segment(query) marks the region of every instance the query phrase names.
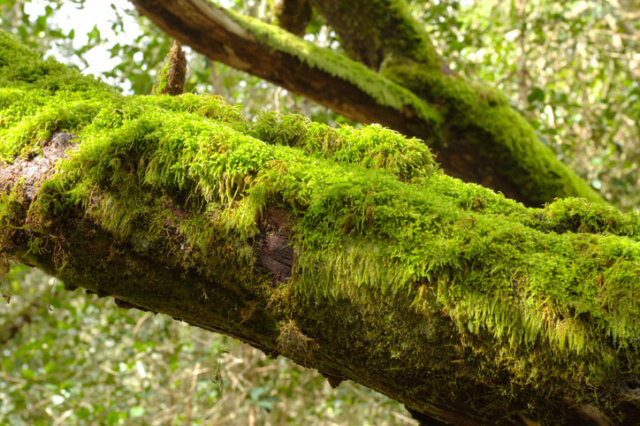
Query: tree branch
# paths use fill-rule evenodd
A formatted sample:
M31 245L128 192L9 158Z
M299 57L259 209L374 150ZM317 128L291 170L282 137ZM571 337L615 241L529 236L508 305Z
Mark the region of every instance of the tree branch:
M464 184L441 173L424 144L378 127L332 129L300 117L268 114L249 122L217 97L188 95L125 97L52 61L43 61L0 32L0 107L5 120L0 132L0 157L10 160L0 165L0 253L41 268L69 283L134 306L167 314L203 328L234 336L273 355L282 354L329 377L354 380L397 399L418 413L452 424L522 424L528 421L609 422L636 424L640 418L640 304L640 217L576 199L560 200L542 209L529 209L481 187Z
M501 191L510 197L531 205L541 205L555 197L578 196L594 201L602 201L598 194L555 158L554 154L540 142L531 126L510 107L505 97L497 91L464 81L461 77L444 73L440 67L432 68L417 64L413 58L430 57L421 53L416 44L422 38L413 25L407 26L411 39L406 52L419 52L406 56L397 55L385 63L383 76L343 56L306 42L281 29L238 14L202 0L186 0L179 3L167 0L133 0L140 11L170 35L209 57L266 79L305 96L361 123L380 123L406 135L420 137L437 152L438 160L448 174ZM405 42L395 41L391 48L401 48ZM408 19L402 12L398 15Z

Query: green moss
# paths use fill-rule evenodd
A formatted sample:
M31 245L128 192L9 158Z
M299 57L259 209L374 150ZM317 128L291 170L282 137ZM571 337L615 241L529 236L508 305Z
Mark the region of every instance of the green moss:
M162 94L166 94L167 80L170 64L168 59L165 64L158 74L158 80L157 84L153 87L153 93Z
M308 321L323 322L320 306L350 307L358 313L343 312L345 324L369 317L369 325L412 324L393 349L376 336L377 328L364 336L369 362L382 372L398 358L405 367L439 372L420 379L420 390L445 389L433 402L446 395L464 395L479 384L493 384L492 411L538 386L551 393L528 399L538 416L561 395L583 400L610 412L620 401L614 385L627 376L640 377L640 246L637 217L579 199L558 200L542 209L527 208L477 185L465 184L440 172L423 144L379 127L332 129L295 116L266 114L251 123L218 98L187 95L176 97L121 97L106 89L99 97L83 91L31 89L20 84L9 92L17 102L1 104L13 112L0 131L25 137L0 137L0 152L13 159L50 129L64 127L81 141L58 166L58 172L44 182L25 219L17 193L0 194L0 223L5 230L19 227L37 247L50 248L46 227L78 208L120 242L140 253L221 282L232 282L238 290L276 301L274 311L290 316L303 310ZM267 209L275 205L290 214L295 262L291 281L279 288L247 278L255 269L255 243ZM458 106L473 115L476 102L502 102L489 96ZM347 333L333 336L347 343L357 339ZM12 235L3 235L0 243L8 245ZM296 319L296 331L307 329ZM50 110L59 103L60 115ZM630 392L623 396L638 403Z
M613 207L603 204L590 204L585 199L570 198L556 201L545 206L538 216L533 215L540 223L536 226L541 229L561 233L570 232L611 234L625 236L640 242L640 218L637 213L623 214Z
M37 53L20 44L12 35L2 31L0 35L0 87L9 87L14 88L25 87L53 92L59 90L84 91L93 90L112 91L112 89L90 77L83 76L78 72L51 59L43 61Z
M346 126L336 129L326 125L312 122L304 116L291 114L287 115L271 113L263 113L253 122L248 130L251 135L268 143L297 147L308 154L332 159L337 162L359 164L367 168L387 170L402 179L408 181L431 175L437 168L433 155L423 142L414 138L409 139L392 130L386 129L378 125L365 126L359 130Z
M542 205L553 198L575 196L585 198L593 202L602 202L602 198L590 187L557 159L551 150L540 142L535 132L525 119L509 106L506 97L497 90L477 84L468 83L458 76L426 71L411 63L401 61L397 63L390 63L383 72L385 76L407 87L424 99L435 104L442 105L441 113L449 125L447 131L453 135L461 134L479 150L489 164L495 164L506 180L512 182L522 195L534 205Z
M3 193L0 197L0 249L10 245L10 242L14 236L17 228L22 227L21 221L24 214L24 197L22 184L18 183L9 193ZM2 254L5 250L0 250Z
M19 156L27 156L38 152L40 143L44 141L55 131L75 129L88 122L97 110L98 99L103 102L119 97L114 90L90 77L83 76L79 72L50 59L45 61L36 53L23 46L12 36L4 32L0 32L0 141L0 163L10 161ZM18 118L28 115L29 119L23 119L16 125Z

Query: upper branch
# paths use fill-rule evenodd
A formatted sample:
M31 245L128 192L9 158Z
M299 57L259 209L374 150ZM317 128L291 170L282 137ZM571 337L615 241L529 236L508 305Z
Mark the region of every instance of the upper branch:
M168 0L132 0L138 9L164 31L208 57L263 78L324 105L349 118L362 123L378 122L413 135L422 129L421 136L428 137L429 131L424 124L428 122L437 127L438 114L405 88L340 55L307 42L277 27L263 23L256 19L237 14L204 0L187 0L179 2Z

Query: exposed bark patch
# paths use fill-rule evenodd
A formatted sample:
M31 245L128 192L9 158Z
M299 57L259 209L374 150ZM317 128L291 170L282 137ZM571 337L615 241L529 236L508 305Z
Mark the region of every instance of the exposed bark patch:
M265 230L262 237L257 244L258 254L258 263L272 273L276 283L280 283L285 281L290 277L293 264L294 256L293 250L290 246L290 242L289 237L290 231L287 223L288 219L287 212L281 209L275 208L270 208L265 215Z
M11 164L0 168L0 191L7 192L20 183L23 185L24 194L29 200L33 199L39 187L41 182L51 176L54 171L54 166L57 161L65 156L66 151L73 143L74 135L67 132L56 132L52 138L45 142L42 148L42 153L31 159L20 159Z

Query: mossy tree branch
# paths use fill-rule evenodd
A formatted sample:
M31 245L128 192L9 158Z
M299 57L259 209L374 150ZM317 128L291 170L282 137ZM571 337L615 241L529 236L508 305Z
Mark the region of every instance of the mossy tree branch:
M282 354L333 379L352 379L401 401L417 413L454 424L525 424L529 421L607 424L637 424L640 419L640 217L580 199L559 200L541 209L528 208L491 191L444 175L423 143L377 126L335 129L292 115L265 114L250 122L218 97L196 95L125 97L52 61L44 61L0 32L0 209L0 254L38 267L72 285L117 298L121 304L164 313L200 327L234 336L273 355Z
M510 197L532 205L541 205L555 197L578 196L594 201L601 201L600 197L585 183L556 159L553 153L539 141L532 127L510 107L504 95L492 89L468 82L443 68L427 37L412 19L401 0L384 0L373 2L384 12L365 6L370 2L316 2L340 32L352 23L366 34L367 19L372 19L372 28L379 41L390 35L375 48L374 62L367 64L376 68L380 59L385 58L381 75L360 63L307 42L279 28L225 9L205 0L187 0L180 2L165 0L132 0L139 10L170 35L209 57L266 79L305 96L361 123L380 123L406 135L420 137L435 151L444 170L451 175L501 191ZM359 21L346 16L338 20L341 13L363 13ZM383 12L389 17L386 21L376 24ZM363 44L365 40L353 39L352 44ZM393 33L394 25L401 26Z
M313 45L276 26L265 24L255 19L240 15L203 0L190 0L178 3L170 1L138 0L133 2L140 12L149 17L164 31L210 58L258 76L315 100L356 121L365 123L378 122L393 127L402 127L409 133L414 133L427 122L436 127L439 117L434 109L427 106L408 90L382 77L363 66L344 57ZM433 130L424 130L423 134L433 133Z

